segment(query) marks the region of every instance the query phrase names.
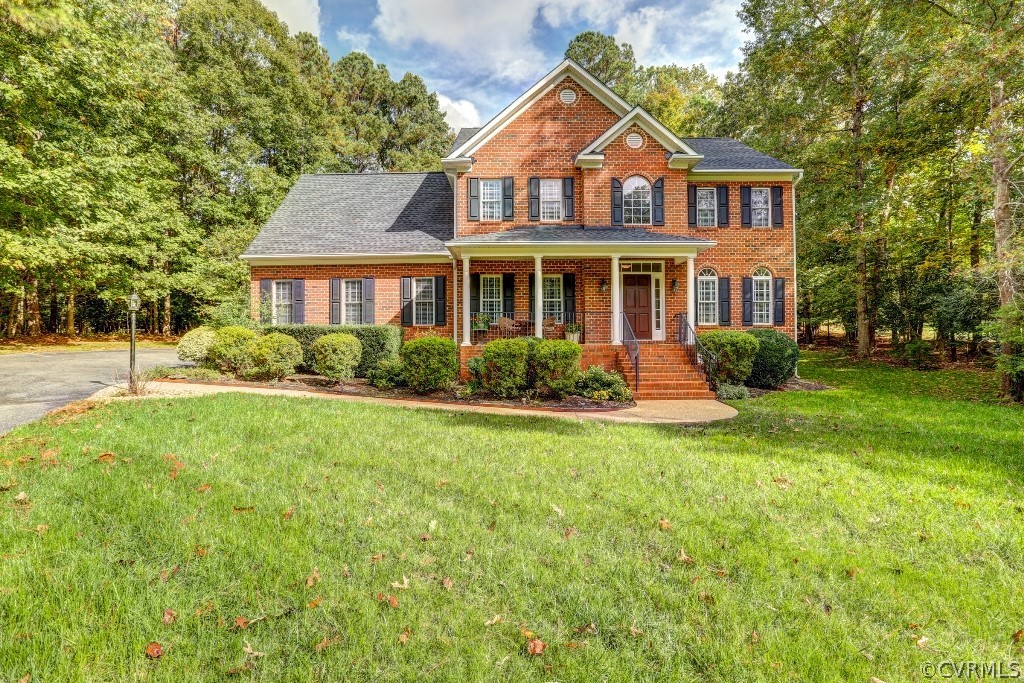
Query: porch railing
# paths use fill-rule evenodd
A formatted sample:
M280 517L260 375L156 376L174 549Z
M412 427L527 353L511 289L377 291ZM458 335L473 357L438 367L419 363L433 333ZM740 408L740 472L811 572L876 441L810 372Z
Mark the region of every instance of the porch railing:
M699 339L684 313L679 313L675 315L676 323L676 334L677 340L693 366L706 382L712 391L717 389L715 378L717 374L718 360Z
M543 317L541 330L544 338L562 339L575 328L579 330L579 343L611 343L611 313L602 311L592 312L551 313ZM471 340L473 344L482 344L493 340L535 335L536 324L534 312L526 310L510 312L490 312L484 313L476 311L470 313Z
M639 391L640 371L640 344L636 337L627 317L625 313L622 313L622 342L632 367L634 375L634 391Z

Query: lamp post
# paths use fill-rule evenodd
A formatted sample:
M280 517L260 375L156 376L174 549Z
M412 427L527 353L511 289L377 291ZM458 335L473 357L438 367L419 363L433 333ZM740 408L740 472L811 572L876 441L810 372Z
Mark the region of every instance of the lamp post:
M136 387L136 314L141 306L141 299L133 289L128 298L128 306L130 313L130 363L129 390L134 391Z

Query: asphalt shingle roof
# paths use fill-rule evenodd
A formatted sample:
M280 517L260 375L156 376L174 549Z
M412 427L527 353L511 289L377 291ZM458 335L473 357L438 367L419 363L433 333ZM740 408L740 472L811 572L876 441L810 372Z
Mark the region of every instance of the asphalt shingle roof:
M453 192L444 172L425 173L337 174L314 174L301 176L277 210L246 250L243 256L274 256L289 255L447 253L444 242L453 236Z
M480 130L480 127L470 127L468 128L461 128L458 132L450 150L449 150L448 155L450 155Z
M600 227L572 225L568 226L554 226L519 227L499 232L468 236L449 241L450 244L474 243L505 244L568 242L591 243L598 242L681 243L702 243L706 240L696 238L652 232L644 228Z
M682 138L687 144L704 157L693 169L698 171L736 169L767 169L792 170L794 167L758 151L736 140L729 138Z

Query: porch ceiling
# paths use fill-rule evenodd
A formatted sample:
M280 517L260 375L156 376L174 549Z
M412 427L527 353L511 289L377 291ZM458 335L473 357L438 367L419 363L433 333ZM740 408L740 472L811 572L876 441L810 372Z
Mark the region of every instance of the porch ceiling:
M564 226L537 226L463 237L449 241L444 244L455 257L527 257L542 256L608 257L612 256L678 258L695 255L716 245L716 241L659 233L640 228Z

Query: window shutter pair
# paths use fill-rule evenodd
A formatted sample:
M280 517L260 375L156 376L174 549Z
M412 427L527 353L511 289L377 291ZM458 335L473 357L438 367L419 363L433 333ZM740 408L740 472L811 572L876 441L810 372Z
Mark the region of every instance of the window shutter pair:
M781 325L785 323L785 278L774 278L773 283L772 310L772 320L775 325ZM746 326L752 325L753 297L753 277L744 277L742 283L742 324Z
M375 279L371 277L362 278L362 324L375 324ZM343 278L332 278L330 282L330 324L341 324L342 320L343 290Z
M512 220L514 216L514 177L504 177L502 180L502 220ZM468 220L473 221L477 221L481 220L480 202L480 178L469 178L469 185L468 200L469 204L468 215Z
M541 217L540 208L540 177L533 176L528 179L528 219L532 221L539 221ZM563 220L569 220L574 219L574 177L564 177L562 181L563 209Z
M406 327L413 326L414 319L413 302L413 277L402 277L400 289L401 303L401 324ZM434 304L435 314L434 325L446 325L446 276L435 276L434 281L434 293L435 297Z
M731 281L730 277L720 277L718 280L718 314L719 325L724 326L731 326Z
M272 321L273 291L273 279L260 279L260 322L267 325ZM292 319L294 324L304 324L304 279L292 279Z
M783 188L780 186L773 186L770 191L771 201L772 227L782 227L784 215L783 196ZM740 187L741 203L741 222L743 227L752 227L751 197L751 187Z

